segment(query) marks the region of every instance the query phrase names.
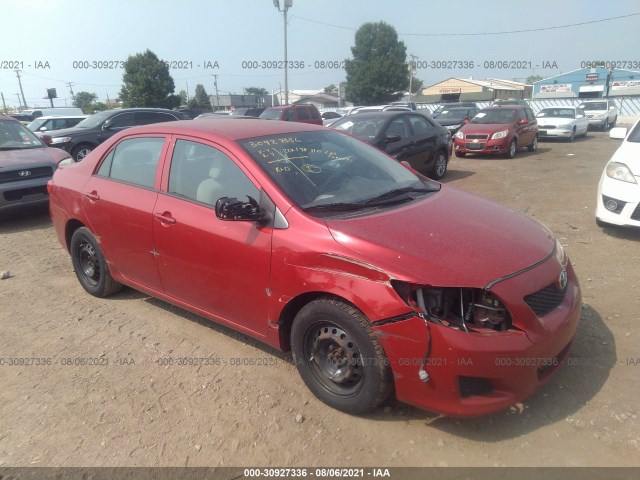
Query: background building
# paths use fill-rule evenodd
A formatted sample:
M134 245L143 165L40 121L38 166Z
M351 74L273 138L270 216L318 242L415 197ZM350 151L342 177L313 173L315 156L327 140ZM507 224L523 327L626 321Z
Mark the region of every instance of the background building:
M490 101L498 99L516 98L520 99L531 98L532 86L527 84L513 81L497 79L475 80L472 78L467 79L457 78L450 78L430 86L423 89L421 96L417 97L414 101L419 102L435 103L465 101Z
M534 83L533 88L533 98L564 98L568 97L589 98L597 98L605 96L621 96L640 95L640 72L636 71L619 69L611 69L604 67L585 68L572 71L544 79Z

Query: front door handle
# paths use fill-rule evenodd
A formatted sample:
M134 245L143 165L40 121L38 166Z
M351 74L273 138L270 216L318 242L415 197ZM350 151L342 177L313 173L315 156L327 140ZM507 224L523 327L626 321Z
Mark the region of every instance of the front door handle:
M85 195L90 201L94 202L100 199L99 194L98 196L97 191L94 190L94 191L85 194Z
M156 219L165 224L174 224L176 223L176 219L172 217L170 212L165 212L161 213L157 212L154 215Z

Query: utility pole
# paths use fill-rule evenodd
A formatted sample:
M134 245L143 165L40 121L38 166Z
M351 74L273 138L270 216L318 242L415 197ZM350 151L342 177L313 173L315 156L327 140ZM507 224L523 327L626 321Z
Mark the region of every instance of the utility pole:
M22 101L20 97L20 95L21 94L17 93L16 94L18 98L19 105L18 109L19 111L23 110L22 105Z
M20 91L22 95L22 102L24 105L25 109L28 108L27 105L23 90L21 82L20 71L21 70L15 70L18 80L20 88Z
M75 96L72 87L74 84L71 82L67 82L66 84L69 88L70 93L73 101L75 102Z
M419 57L414 55L410 55L411 60L409 64L410 83L409 86L409 105L411 105L412 89L412 83L415 69L414 66L416 61Z
M220 103L219 100L219 95L217 79L218 78L218 74L214 74L212 75L214 78L214 84L216 95L216 106L215 111L219 110Z
M0 95L2 99L3 107L3 111L6 112L7 112L7 108L5 100L4 95L1 91L0 94Z
M279 11L284 13L284 56L285 90L285 94L284 105L288 105L288 64L287 41L287 17L288 9L292 7L293 0L284 0L284 6L282 10L280 7L280 0L273 0L274 5Z

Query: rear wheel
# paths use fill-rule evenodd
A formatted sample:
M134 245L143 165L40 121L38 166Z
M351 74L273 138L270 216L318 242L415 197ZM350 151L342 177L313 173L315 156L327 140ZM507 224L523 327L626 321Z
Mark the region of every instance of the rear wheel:
M366 317L358 310L352 306L334 299L322 298L308 304L296 315L291 332L291 346L294 361L300 374L308 388L321 400L332 407L353 414L361 414L371 411L387 398L392 389L392 376L388 361L383 350Z
M528 146L528 151L533 152L537 151L538 145L538 136L536 135L531 145Z
M442 151L437 152L435 161L430 173L430 177L436 180L442 179L445 175L447 170L448 160L446 153Z
M572 130L570 137L568 139L569 142L573 142L575 138L576 131L575 126Z
M92 295L99 297L106 297L118 291L122 288L121 284L113 280L109 272L107 264L96 240L92 233L86 227L80 227L73 233L70 244L70 251L73 265L77 278L85 290Z
M603 127L603 130L608 130L610 127L610 125L608 117L605 120Z

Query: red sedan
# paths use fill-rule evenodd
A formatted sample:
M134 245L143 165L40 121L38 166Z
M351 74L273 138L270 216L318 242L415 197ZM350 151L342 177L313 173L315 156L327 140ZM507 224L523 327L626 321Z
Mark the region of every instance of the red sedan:
M51 215L60 242L69 251L77 277L86 291L102 298L127 285L235 329L285 351L289 350L306 385L324 402L348 413L372 411L394 391L400 401L453 416L475 416L506 408L535 392L559 367L570 348L580 316L581 298L575 273L561 246L547 228L502 206L420 176L377 149L349 135L313 125L255 120L238 122L206 119L190 122L171 122L127 129L102 144L80 163L63 162L49 185Z

